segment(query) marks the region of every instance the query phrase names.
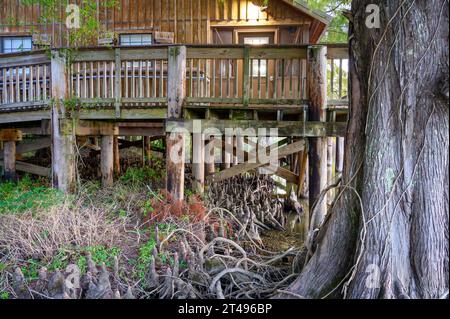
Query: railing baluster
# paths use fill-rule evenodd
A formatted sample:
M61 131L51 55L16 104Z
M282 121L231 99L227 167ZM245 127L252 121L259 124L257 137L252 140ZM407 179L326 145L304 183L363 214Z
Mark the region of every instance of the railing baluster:
M238 96L238 80L239 76L238 67L238 61L236 58L234 61L234 97L237 98Z
M281 98L285 99L285 59L282 59L281 62L281 94Z
M101 79L100 75L101 69L101 64L99 60L97 63L96 81L97 83L97 97L101 98Z
M244 51L243 72L243 104L245 107L249 105L249 91L250 71L250 61L251 63L250 56L250 50L248 46L244 47Z
M156 97L157 97L157 60L153 60L153 84L152 82L153 95L151 96Z
M197 66L196 75L197 91L197 97L201 97L200 88L200 75L201 63L201 59L197 59Z
M338 95L339 94L338 98L341 99L342 99L343 95L342 88L342 83L343 77L342 64L343 60L341 59L339 59L339 91Z
M261 99L261 59L256 60L258 61L258 75L257 84L258 98Z
M47 100L47 65L44 65L43 72L43 99L46 100ZM72 88L72 80L71 76L72 72L70 72L70 85Z
M90 68L89 72L90 80L90 91L89 98L92 99L95 97L94 90L94 71L93 62L90 62Z
M80 62L77 62L76 65L77 65L76 82L76 94L77 98L81 98L81 91L80 74Z
M34 101L35 99L34 95L33 82L34 82L33 79L34 77L33 66L30 66L29 86L29 93L30 101Z
M16 100L17 102L21 102L20 93L20 82L19 67L16 67L15 76L16 74Z
M103 73L104 71L103 78L103 89L104 93L103 96L104 98L108 98L107 81L107 75L108 65L106 61L104 63L104 68Z
M146 63L146 97L148 98L152 97L150 95L150 60L147 60Z
M28 101L27 96L27 67L22 67L22 89L23 101L26 102Z
M160 60L160 82L159 93L159 97L163 97L164 87L164 60Z
M83 94L83 98L86 99L88 98L87 78L87 63L85 62L83 62Z
M331 59L330 61L331 65L330 80L330 90L331 94L330 98L333 99L334 97L334 59Z

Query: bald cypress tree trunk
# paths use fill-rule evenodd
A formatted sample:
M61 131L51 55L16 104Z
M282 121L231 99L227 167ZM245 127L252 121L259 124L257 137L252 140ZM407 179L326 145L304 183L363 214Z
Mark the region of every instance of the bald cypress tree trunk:
M305 297L388 298L439 298L448 294L449 284L449 156L448 37L449 9L447 0L414 1L410 0L353 0L352 5L352 19L350 34L350 70L351 86L349 127L346 138L343 186L340 199L330 213L318 236L314 254L289 290ZM366 6L373 3L380 7L380 28L369 29L366 24Z

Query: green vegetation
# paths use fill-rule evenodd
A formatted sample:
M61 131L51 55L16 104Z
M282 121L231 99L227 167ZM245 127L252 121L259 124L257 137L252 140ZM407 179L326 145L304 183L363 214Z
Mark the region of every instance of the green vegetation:
M26 175L17 182L8 182L0 183L0 215L2 214L21 213L27 211L45 211L54 205L61 203L65 196L57 190L54 189L47 186L43 180L33 180L30 176Z
M321 42L326 43L346 43L348 35L348 22L346 18L342 15L342 9L350 9L350 0L309 0L305 1L310 8L319 10L328 14L333 18L329 25L325 35L321 38Z

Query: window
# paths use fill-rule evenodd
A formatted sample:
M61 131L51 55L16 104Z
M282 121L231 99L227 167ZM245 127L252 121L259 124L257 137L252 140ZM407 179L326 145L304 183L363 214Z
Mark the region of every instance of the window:
M152 38L151 34L122 34L124 35L120 35L120 45L125 46L140 46L151 45L152 43Z
M267 77L267 60L252 60L252 76L254 77L258 77L259 75L263 77ZM270 42L270 38L268 37L257 37L253 36L251 37L244 37L244 44L257 46L258 45L262 45L269 44Z
M1 43L1 53L11 53L16 52L27 51L32 50L32 38L30 37L3 37Z

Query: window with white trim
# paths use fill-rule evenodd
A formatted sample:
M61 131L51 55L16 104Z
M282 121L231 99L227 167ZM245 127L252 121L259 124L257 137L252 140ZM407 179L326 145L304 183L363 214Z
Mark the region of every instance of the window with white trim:
M16 36L14 37L2 37L1 39L1 43L0 50L1 48L1 53L12 53L17 52L28 51L32 50L32 37L26 36Z
M152 35L150 34L123 34L121 35L120 36L120 45L125 46L142 46L151 45L152 43Z
M266 77L267 75L267 60L259 60L259 61L256 59L252 60L252 76L255 77L261 76L262 77ZM244 44L256 46L261 45L269 44L271 42L270 41L269 37L260 37L251 36L247 37L244 37Z

